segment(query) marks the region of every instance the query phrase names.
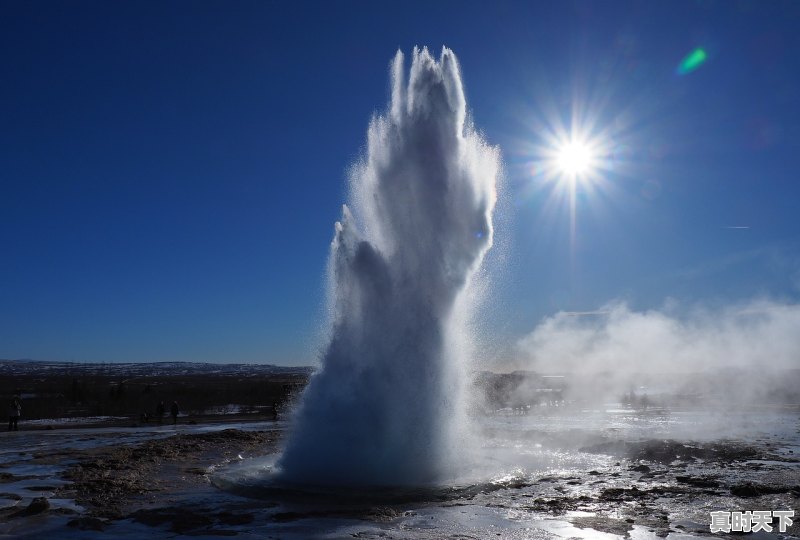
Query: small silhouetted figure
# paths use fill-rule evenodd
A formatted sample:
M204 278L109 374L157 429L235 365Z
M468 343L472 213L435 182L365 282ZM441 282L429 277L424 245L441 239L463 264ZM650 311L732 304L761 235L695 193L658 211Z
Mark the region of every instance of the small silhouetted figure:
M166 411L164 401L160 401L157 406L156 410L156 414L158 419L158 423L161 424L163 423L163 417Z
M177 417L179 413L179 407L177 401L173 401L173 402L170 409L170 413L173 419L173 425L175 425L177 421Z
M647 394L644 394L641 398L639 404L640 402L640 408L647 410L650 405L650 401L648 398Z
M11 431L11 430L18 431L18 421L21 414L21 404L18 396L15 396L9 405L8 413L9 417L8 430Z
M277 402L273 402L272 406L273 410L273 420L276 421L278 420L278 404Z

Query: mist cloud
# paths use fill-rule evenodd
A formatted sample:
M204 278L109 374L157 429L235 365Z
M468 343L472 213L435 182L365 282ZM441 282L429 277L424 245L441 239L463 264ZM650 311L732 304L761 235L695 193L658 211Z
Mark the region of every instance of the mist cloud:
M624 302L613 302L594 312L560 312L543 320L533 331L518 342L516 347L518 366L544 372L569 372L688 373L720 368L758 368L766 370L800 368L800 304L778 302L773 300L757 299L746 303L717 308L695 307L687 311L672 302L658 310L634 311Z

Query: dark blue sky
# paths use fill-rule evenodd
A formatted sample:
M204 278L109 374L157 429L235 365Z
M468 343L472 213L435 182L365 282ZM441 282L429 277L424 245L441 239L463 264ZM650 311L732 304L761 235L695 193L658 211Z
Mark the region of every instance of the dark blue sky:
M505 256L487 315L491 332L509 342L531 330L542 317L560 310L590 310L619 298L640 309L661 306L668 298L714 306L763 296L795 302L800 294L800 105L800 5L796 2L307 2L5 2L0 9L0 357L87 361L185 360L309 363L322 319L327 248L345 196L347 167L361 154L370 115L383 109L388 99L388 64L398 47L408 53L414 45L452 48L459 57L474 121L492 144L500 145L505 160L504 219L498 229ZM538 149L547 142L542 120L557 117L568 125L574 110L581 122L592 118L612 152L614 168L578 192L576 243L571 248L568 215L551 195L558 188L540 172ZM697 46L708 51L708 61L690 74L678 75L675 67Z

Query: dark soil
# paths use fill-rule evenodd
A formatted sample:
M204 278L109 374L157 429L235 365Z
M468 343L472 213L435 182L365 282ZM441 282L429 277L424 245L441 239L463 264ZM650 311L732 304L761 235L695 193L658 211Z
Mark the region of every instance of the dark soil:
M634 460L648 461L663 464L667 464L677 461L692 459L700 459L720 462L737 461L757 458L762 452L750 445L733 441L721 441L703 445L699 444L690 444L672 440L648 440L635 442L619 441L607 442L584 447L579 450L589 453L609 454Z
M115 519L131 515L129 509L138 502L158 500L159 494L181 487L175 484L189 485L206 482L203 465L219 463L220 459L233 457L238 454L259 455L274 449L278 436L275 431L244 431L233 429L197 434L182 434L164 439L145 442L139 445L96 450L90 457L85 457L69 469L64 477L74 483L64 489L58 496L75 498L77 503L87 508L89 517ZM178 466L186 475L159 474L164 468ZM185 520L185 516L179 515L180 519Z

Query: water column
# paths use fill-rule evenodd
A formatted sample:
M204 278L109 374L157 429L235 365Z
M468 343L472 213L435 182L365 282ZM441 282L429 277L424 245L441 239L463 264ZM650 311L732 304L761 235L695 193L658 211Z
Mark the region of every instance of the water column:
M365 155L352 169L348 201L336 226L329 262L330 302L330 336L318 370L305 391L277 470L281 479L295 483L347 485L421 485L439 482L457 472L465 438L463 393L470 336L465 322L470 308L469 286L493 240L492 215L496 199L496 183L500 168L498 148L488 146L467 120L465 99L458 63L452 51L444 48L438 61L425 49L413 51L409 78L405 79L404 55L398 52L392 65L392 98L387 110L370 121Z

